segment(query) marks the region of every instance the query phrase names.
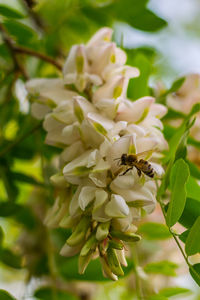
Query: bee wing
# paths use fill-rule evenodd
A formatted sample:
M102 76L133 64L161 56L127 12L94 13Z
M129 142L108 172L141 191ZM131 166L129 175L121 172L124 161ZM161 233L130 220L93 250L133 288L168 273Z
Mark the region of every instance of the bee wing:
M142 152L136 154L137 158L141 158L145 160L147 160L152 156L153 152L157 152L156 151L155 149L152 149Z

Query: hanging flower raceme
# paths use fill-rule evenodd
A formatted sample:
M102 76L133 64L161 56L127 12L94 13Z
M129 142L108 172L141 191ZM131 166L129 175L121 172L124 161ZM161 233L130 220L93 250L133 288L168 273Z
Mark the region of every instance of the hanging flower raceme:
M159 152L167 148L167 144L162 133L162 123L160 119L166 112L166 107L156 103L153 97L144 97L133 102L125 97L129 79L140 75L137 68L126 66L126 54L111 41L112 30L108 28L103 28L96 33L86 45L76 45L72 47L63 69L63 79L33 79L27 83L27 88L34 102L32 108L35 117L44 118L43 127L47 131L46 143L63 149L60 158L60 172L50 178L59 191L55 204L48 212L45 221L46 225L52 227L59 226L72 229L72 233L61 250L61 256L72 256L79 253L79 272L83 273L91 259L99 255L104 275L114 280L124 273L121 265L127 265L125 257L125 243L140 241L140 236L135 233L137 229L134 225L134 221L140 217L143 210L150 214L155 207L157 190L154 177L161 177L164 169L158 164ZM141 152L147 161L143 160L135 167L130 166L129 160L123 161L122 157L135 157L134 155Z

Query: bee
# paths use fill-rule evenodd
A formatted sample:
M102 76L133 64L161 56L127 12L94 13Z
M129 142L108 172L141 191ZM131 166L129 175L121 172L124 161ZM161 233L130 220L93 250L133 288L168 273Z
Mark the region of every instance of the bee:
M120 158L115 159L115 160L119 160L119 164L122 166L126 166L128 167L121 175L121 176L124 175L135 167L137 170L137 171L139 178L142 174L143 173L148 176L148 177L153 178L155 174L154 170L151 165L147 160L140 158L141 157L148 157L150 153L151 155L152 150L148 150L150 151L146 151L136 154L122 154Z

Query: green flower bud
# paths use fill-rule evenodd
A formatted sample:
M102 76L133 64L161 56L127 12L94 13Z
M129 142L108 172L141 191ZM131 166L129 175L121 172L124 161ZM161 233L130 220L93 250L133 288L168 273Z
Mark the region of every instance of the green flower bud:
M122 250L124 247L123 243L121 241L114 239L113 239L109 241L109 247L120 250Z
M84 273L88 265L91 260L93 255L93 251L91 251L85 256L79 256L78 269L79 267L79 273L82 274Z
M84 60L83 56L79 55L77 55L76 60L76 65L77 73L82 73L83 71L84 64Z
M102 241L103 240L107 237L109 233L110 221L109 222L101 223L98 225L96 234L96 238L98 241Z
M111 236L115 237L127 242L136 242L141 240L141 237L138 235L134 233L130 232L122 232L113 230L110 232Z
M108 246L107 252L107 256L108 264L112 272L118 276L123 276L124 274L123 270L116 254L116 252L113 248L109 247Z
M70 237L68 238L67 243L70 246L75 246L82 242L84 239L87 232L88 228L90 224L90 218L88 217L83 217L80 221L79 223Z
M117 279L118 281L118 277L114 274L112 272L109 266L106 261L105 257L100 257L100 261L101 261L102 268L104 275L105 276L111 279L112 280L116 281Z
M91 235L84 245L80 253L80 256L84 256L88 255L88 254L92 249L92 251L95 250L97 243L97 241L94 233L93 235Z

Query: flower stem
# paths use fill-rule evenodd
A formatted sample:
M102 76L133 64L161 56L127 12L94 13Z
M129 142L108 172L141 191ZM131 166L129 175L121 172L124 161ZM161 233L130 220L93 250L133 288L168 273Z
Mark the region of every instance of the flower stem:
M199 279L200 281L200 276L196 271L193 266L189 261L188 258L185 253L176 235L171 228L167 225L166 218L166 213L162 202L158 196L157 200L160 205L165 221L167 227L168 227L169 231L170 232L178 247L185 261L188 266Z

